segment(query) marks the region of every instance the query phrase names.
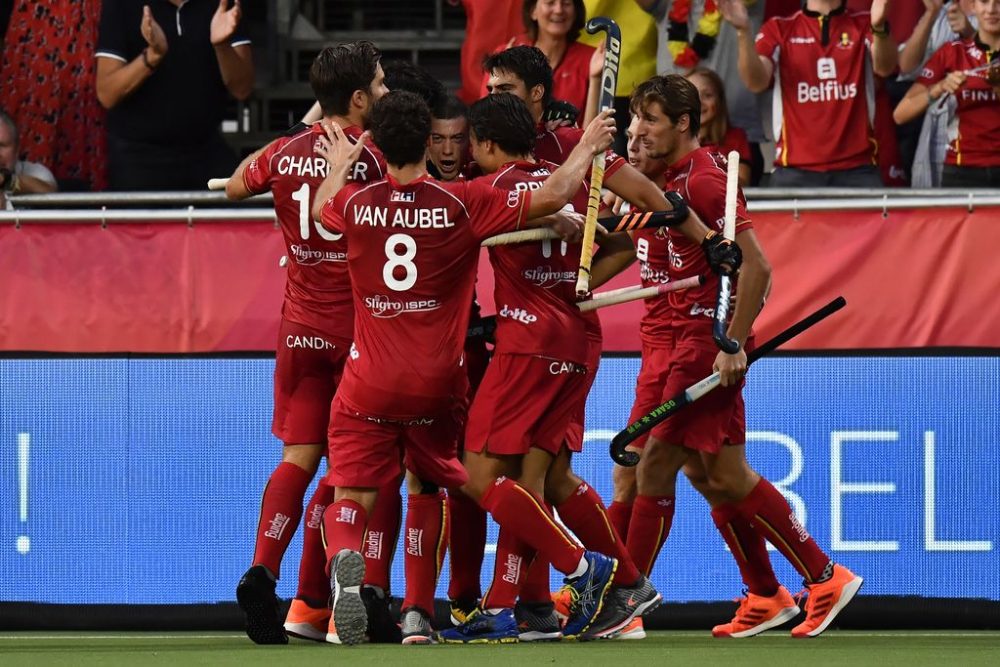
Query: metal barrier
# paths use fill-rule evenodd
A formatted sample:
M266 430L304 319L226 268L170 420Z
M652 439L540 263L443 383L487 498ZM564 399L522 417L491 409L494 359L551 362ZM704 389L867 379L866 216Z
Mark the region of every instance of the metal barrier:
M0 224L102 222L203 222L233 220L265 220L274 218L271 194L265 194L237 203L229 202L221 192L189 192L69 193L11 196L15 211L0 211ZM890 210L960 207L973 211L978 207L1000 207L1000 190L979 190L941 189L937 190L883 189L782 189L750 188L745 191L750 212L787 211L796 214L811 211L843 211L881 210L886 216ZM158 208L132 208L141 206Z

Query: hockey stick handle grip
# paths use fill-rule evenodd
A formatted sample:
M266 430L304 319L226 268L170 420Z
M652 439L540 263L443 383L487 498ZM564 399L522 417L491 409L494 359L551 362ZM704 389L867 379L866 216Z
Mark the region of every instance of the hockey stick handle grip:
M229 178L210 178L207 183L207 189L214 191L218 191L225 190L228 184Z

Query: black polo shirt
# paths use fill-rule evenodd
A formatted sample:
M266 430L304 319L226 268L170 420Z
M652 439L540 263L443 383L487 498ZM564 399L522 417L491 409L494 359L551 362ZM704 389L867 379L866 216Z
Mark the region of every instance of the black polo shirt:
M220 3L216 0L186 0L178 7L168 0L103 0L97 55L129 63L148 46L140 30L144 4L150 5L155 20L163 30L169 46L168 52L154 72L130 95L109 111L107 122L109 134L121 139L158 145L197 145L219 131L228 96L210 37L210 23ZM239 27L229 43L233 46L249 44Z

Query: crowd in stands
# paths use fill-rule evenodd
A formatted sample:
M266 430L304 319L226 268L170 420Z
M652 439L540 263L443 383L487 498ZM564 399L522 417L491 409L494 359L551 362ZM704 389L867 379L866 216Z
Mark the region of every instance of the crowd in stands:
M468 24L461 56L461 100L471 102L485 94L484 56L515 45L535 45L546 55L555 72L554 98L579 110L581 122L596 112L596 95L604 55L601 39L582 30L587 16L608 15L620 23L623 37L615 104L619 129L628 126L628 97L634 87L657 72L689 75L703 96L703 140L740 153L745 184L800 187L829 186L1000 187L1000 0L540 0L447 0L465 7ZM17 159L47 166L63 189L202 189L208 176L229 173L237 160L218 129L228 100L249 98L255 83L250 41L242 36L240 5L229 0L0 0L0 35L4 35L0 75L0 108L12 119L20 138ZM28 181L2 176L7 191ZM616 147L624 154L624 131Z

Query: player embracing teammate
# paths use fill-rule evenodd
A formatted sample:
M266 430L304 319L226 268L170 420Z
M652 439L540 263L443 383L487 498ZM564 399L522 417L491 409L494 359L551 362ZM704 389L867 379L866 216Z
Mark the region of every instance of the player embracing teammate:
M747 348L753 349L752 325L769 287L770 269L756 240L741 193L737 205L736 239L744 257L736 290L736 303L727 335L741 344L735 355L719 351L711 335L718 279L714 277L702 287L668 294L669 325L662 330L673 349L653 352L661 360L643 358L643 373L655 375L661 386L661 403L717 370L721 375L721 387L651 430L636 473L637 492L627 523L627 548L640 569L649 573L668 534L674 510L676 475L682 468L712 507L713 520L734 556L749 590L732 621L712 629L715 636L746 638L792 619L800 612L793 598L775 579L764 544L769 540L804 578L808 592L805 619L791 631L794 637L816 636L826 629L859 590L863 580L829 558L800 524L781 493L748 465L745 455L745 426L742 390ZM725 212L726 166L722 157L698 145L700 103L696 87L681 76L658 76L639 85L630 101L635 119L631 128L646 160L662 160L667 167L664 177L665 188L681 193L700 217L721 230ZM670 281L709 272L699 248L672 229L668 232L665 267ZM663 250L656 236L639 238L639 252L649 270L649 253ZM621 507L615 507L616 525L624 525ZM636 400L647 388L640 382Z

